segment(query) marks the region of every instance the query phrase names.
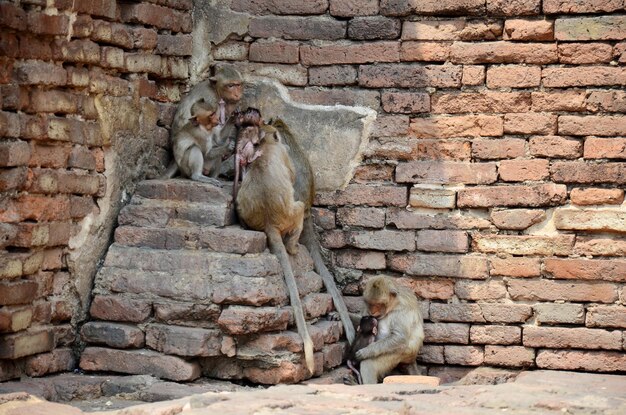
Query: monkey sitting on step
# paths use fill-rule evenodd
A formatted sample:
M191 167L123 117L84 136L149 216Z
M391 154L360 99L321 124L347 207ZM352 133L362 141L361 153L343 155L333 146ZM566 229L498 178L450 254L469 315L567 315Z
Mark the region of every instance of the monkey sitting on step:
M358 384L364 384L359 370L354 366L359 364L356 360L356 353L375 341L378 330L378 322L376 318L372 316L363 316L358 326L355 340L351 347L347 361L347 365L357 378Z

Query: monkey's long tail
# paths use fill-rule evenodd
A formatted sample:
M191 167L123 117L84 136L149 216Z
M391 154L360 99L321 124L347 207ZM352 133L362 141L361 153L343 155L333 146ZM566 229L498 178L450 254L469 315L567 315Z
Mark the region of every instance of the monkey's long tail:
M271 252L277 256L281 265L288 290L291 304L295 319L298 332L303 341L305 358L307 369L311 375L314 371L314 356L313 343L310 337L304 316L303 309L295 279L288 255L280 234L276 229L266 230Z
M322 278L327 292L331 294L335 307L338 312L344 328L348 342L352 345L355 338L355 330L346 306L342 296L336 285L334 278L324 263L321 253L320 245L313 227L313 223L311 215L304 220L303 232L300 239L309 251L314 262L315 268L318 273Z
M166 170L162 175L157 178L160 180L169 179L174 177L178 171L178 166L175 161L172 161Z

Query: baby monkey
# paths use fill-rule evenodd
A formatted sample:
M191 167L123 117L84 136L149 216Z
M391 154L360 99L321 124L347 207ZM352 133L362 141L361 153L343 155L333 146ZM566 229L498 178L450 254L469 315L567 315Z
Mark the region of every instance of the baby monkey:
M265 136L265 132L260 128L265 124L263 119L259 110L252 107L250 107L243 112L239 112L235 114L235 124L239 130L237 136L237 140L235 156L235 174L233 190L233 198L236 200L238 189L239 181L247 173L248 167L252 162L262 155L262 150L259 149L259 145Z
M357 364L356 353L360 350L366 347L375 341L378 330L378 320L372 316L363 316L360 321L354 342L351 347L347 362L348 367L357 377L358 384L363 384L362 378L359 370L356 368L355 363Z

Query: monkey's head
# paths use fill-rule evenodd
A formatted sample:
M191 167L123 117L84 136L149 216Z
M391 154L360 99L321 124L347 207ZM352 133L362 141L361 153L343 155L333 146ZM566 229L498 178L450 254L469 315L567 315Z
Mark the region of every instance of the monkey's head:
M377 335L377 331L378 321L375 317L371 316L363 316L360 321L357 331L365 335Z
M264 121L259 110L256 108L250 107L243 111L237 111L234 113L235 119L235 124L238 128L250 126L256 126L261 127L264 123Z
M385 276L378 276L369 280L366 284L363 296L367 306L369 314L377 319L384 318L389 312L395 308L398 300L398 289L390 278Z
M219 115L216 109L211 107L206 101L202 100L193 104L191 111L191 116L198 124L203 126L208 129L212 129L214 127L219 124Z
M240 101L243 95L243 79L240 73L235 68L224 66L218 69L215 76L210 79L216 84L216 89L218 96L228 103L236 103Z

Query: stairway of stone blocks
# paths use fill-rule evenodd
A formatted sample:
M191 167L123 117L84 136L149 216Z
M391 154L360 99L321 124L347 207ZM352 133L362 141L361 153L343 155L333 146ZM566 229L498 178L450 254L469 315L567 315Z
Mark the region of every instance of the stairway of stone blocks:
M103 265L96 275L89 321L82 326L81 335L86 345L79 366L86 371L102 371L132 374L146 374L177 381L191 381L201 376L223 379L245 379L256 383L271 384L300 381L309 377L305 366L301 339L297 333L279 262L268 250L264 233L247 230L235 223L231 188L226 184L224 188L183 179L143 181L139 184L129 204L121 210L113 244L109 248ZM346 347L340 322L326 318L333 308L331 296L323 291L322 278L313 271L313 261L302 245L299 254L291 259L315 349L315 376L341 364Z

